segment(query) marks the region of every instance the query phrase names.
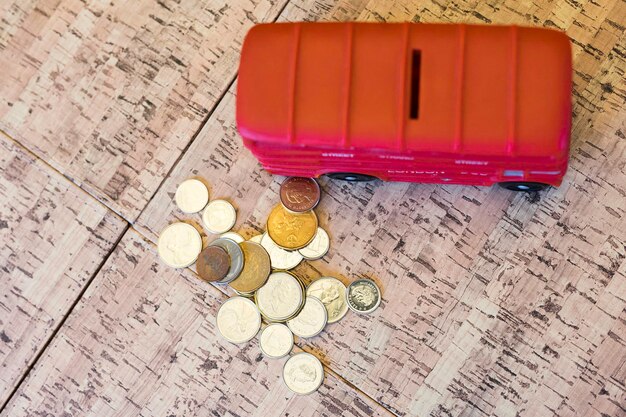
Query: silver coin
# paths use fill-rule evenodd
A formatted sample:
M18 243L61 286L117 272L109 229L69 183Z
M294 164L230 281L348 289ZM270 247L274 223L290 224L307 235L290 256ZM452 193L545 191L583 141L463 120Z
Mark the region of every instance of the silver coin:
M299 337L306 338L313 337L319 334L324 328L327 322L327 311L323 303L319 299L312 297L306 297L305 304L297 316L287 322L287 325L292 332Z
M323 303L326 308L328 316L328 323L333 323L338 321L345 316L349 308L346 299L346 286L340 281L333 277L322 277L310 283L306 291L307 296L312 296L317 298Z
M297 278L287 272L273 272L268 278L266 283L256 291L255 296L256 303L262 315L270 321L277 322L285 321L293 317L302 307L304 303L304 297L302 287Z
M202 217L204 225L211 233L220 234L227 232L233 227L236 221L236 212L233 206L228 201L222 200L214 200L209 203L204 210Z
M297 394L304 395L312 393L317 390L322 383L324 378L324 372L322 364L316 357L309 353L305 352L300 352L290 357L286 362L283 368L283 379L287 387L293 392Z
M209 200L209 195L207 187L200 181L196 179L189 179L182 182L177 188L175 195L175 201L180 210L186 213L196 213L205 208Z
M183 268L189 266L195 262L202 249L202 239L198 231L192 226L186 223L179 222L170 224L161 233L158 240L157 251L162 260L168 265L175 268Z
M232 290L239 296L245 297L249 299L254 300L254 294L253 292L249 293L238 291L234 289L231 287Z
M380 305L381 299L381 293L379 288L371 279L360 279L353 282L347 287L346 294L346 300L349 308L358 313L370 313L376 309Z
M236 242L237 243L241 243L245 241L245 240L239 233L233 232L226 232L219 237L223 238L227 238L232 240Z
M285 325L278 323L271 323L260 334L259 342L260 348L263 354L271 358L282 358L290 353L294 344L294 339L291 330Z
M217 313L216 320L218 331L226 340L237 344L244 343L252 339L259 331L261 324L261 317L257 307L251 300L243 297L235 296L224 302Z
M244 266L244 255L242 250L238 244L231 239L223 238L218 238L209 244L209 246L216 246L220 247L226 251L230 257L230 268L225 278L217 282L222 283L229 283L239 276Z
M308 245L303 248L299 249L298 251L305 259L310 260L314 260L319 259L325 255L328 251L330 246L330 240L328 235L326 231L320 227L318 227L316 234L312 241Z
M273 269L286 270L295 268L303 259L302 255L297 251L287 251L278 246L270 237L266 232L261 239L261 244L266 250L270 256L271 265Z
M253 242L261 244L261 239L262 241L263 234L261 234L259 235L253 236L249 239L248 240Z

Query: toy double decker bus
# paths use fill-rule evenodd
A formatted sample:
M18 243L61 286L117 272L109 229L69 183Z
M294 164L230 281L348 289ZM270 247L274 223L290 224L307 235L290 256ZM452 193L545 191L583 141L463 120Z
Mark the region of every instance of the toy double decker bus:
M314 177L324 175L352 181L378 178L382 180L483 185L498 183L512 190L529 191L560 184L567 168L571 123L571 51L569 39L561 32L540 28L454 24L322 23L257 24L247 35L242 50L237 90L237 124L244 143L268 171L280 175Z

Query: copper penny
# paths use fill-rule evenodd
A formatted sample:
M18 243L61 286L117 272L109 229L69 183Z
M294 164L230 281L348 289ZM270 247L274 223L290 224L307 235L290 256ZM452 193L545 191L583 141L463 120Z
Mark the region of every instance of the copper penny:
M280 199L285 208L293 212L297 212L297 213L309 211L316 207L320 200L321 193L319 185L316 180L312 178L296 177L289 177L281 184L280 191Z
M219 246L209 246L200 253L196 262L196 269L200 278L208 282L213 282L222 280L228 273L230 266L230 258L227 252Z

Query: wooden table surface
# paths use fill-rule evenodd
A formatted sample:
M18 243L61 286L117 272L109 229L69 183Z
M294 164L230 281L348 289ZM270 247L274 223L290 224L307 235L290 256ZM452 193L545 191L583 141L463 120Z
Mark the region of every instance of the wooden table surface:
M626 3L622 0L590 1L410 1L322 0L152 1L7 0L0 4L0 261L0 415L288 416L626 416ZM260 233L271 207L278 202L279 178L267 174L240 142L234 118L238 56L244 34L254 23L299 20L451 22L534 25L562 29L572 38L574 66L574 115L570 167L562 186L533 196L493 188L397 183L346 184L322 179L323 199L316 213L331 237L331 250L325 258L300 265L295 272L307 280L330 274L346 282L363 275L375 279L384 291L381 307L372 315L349 314L317 337L298 341L295 349L314 352L325 365L326 379L317 394L293 396L280 380L282 361L263 358L255 342L237 347L217 335L213 316L229 294L198 280L193 269L175 270L165 266L154 253L158 232L176 218L200 225L199 215L181 215L171 200L178 183L193 175L209 182L211 197L229 199L239 211L235 229L247 237Z

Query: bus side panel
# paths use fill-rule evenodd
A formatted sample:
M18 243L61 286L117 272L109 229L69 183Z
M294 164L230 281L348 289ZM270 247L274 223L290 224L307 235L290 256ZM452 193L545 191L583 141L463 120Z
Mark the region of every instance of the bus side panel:
M300 36L294 104L295 119L294 126L297 143L305 143L309 145L335 145L341 140L339 136L344 129L349 75L350 44L349 39L351 26L346 24L326 23L321 25L317 24L302 24Z
M459 151L487 155L505 155L507 151L507 139L512 136L509 130L514 121L510 116L510 112L516 110L512 95L515 82L513 78L515 61L513 48L512 35L516 29L509 27L467 26L465 43L464 64L461 141Z
M400 70L406 58L406 46L404 36L407 29L405 25L397 24L382 25L378 24L355 24L353 35L352 77L350 88L350 120L348 128L348 144L362 147L381 147L381 144L386 143L385 148L398 139L401 128L398 123L399 112L404 106L404 71Z
M252 28L248 33L243 47L239 69L237 103L237 125L242 136L249 138L261 139L266 138L274 142L288 142L290 137L289 114L291 103L290 87L292 67L296 45L294 32L297 25L275 24L260 24Z
M518 82L519 88L517 93L518 111L518 124L516 141L518 153L531 156L540 154L544 155L552 153L556 157L565 158L569 142L571 118L571 56L569 39L564 33L542 29L520 28L518 68Z

